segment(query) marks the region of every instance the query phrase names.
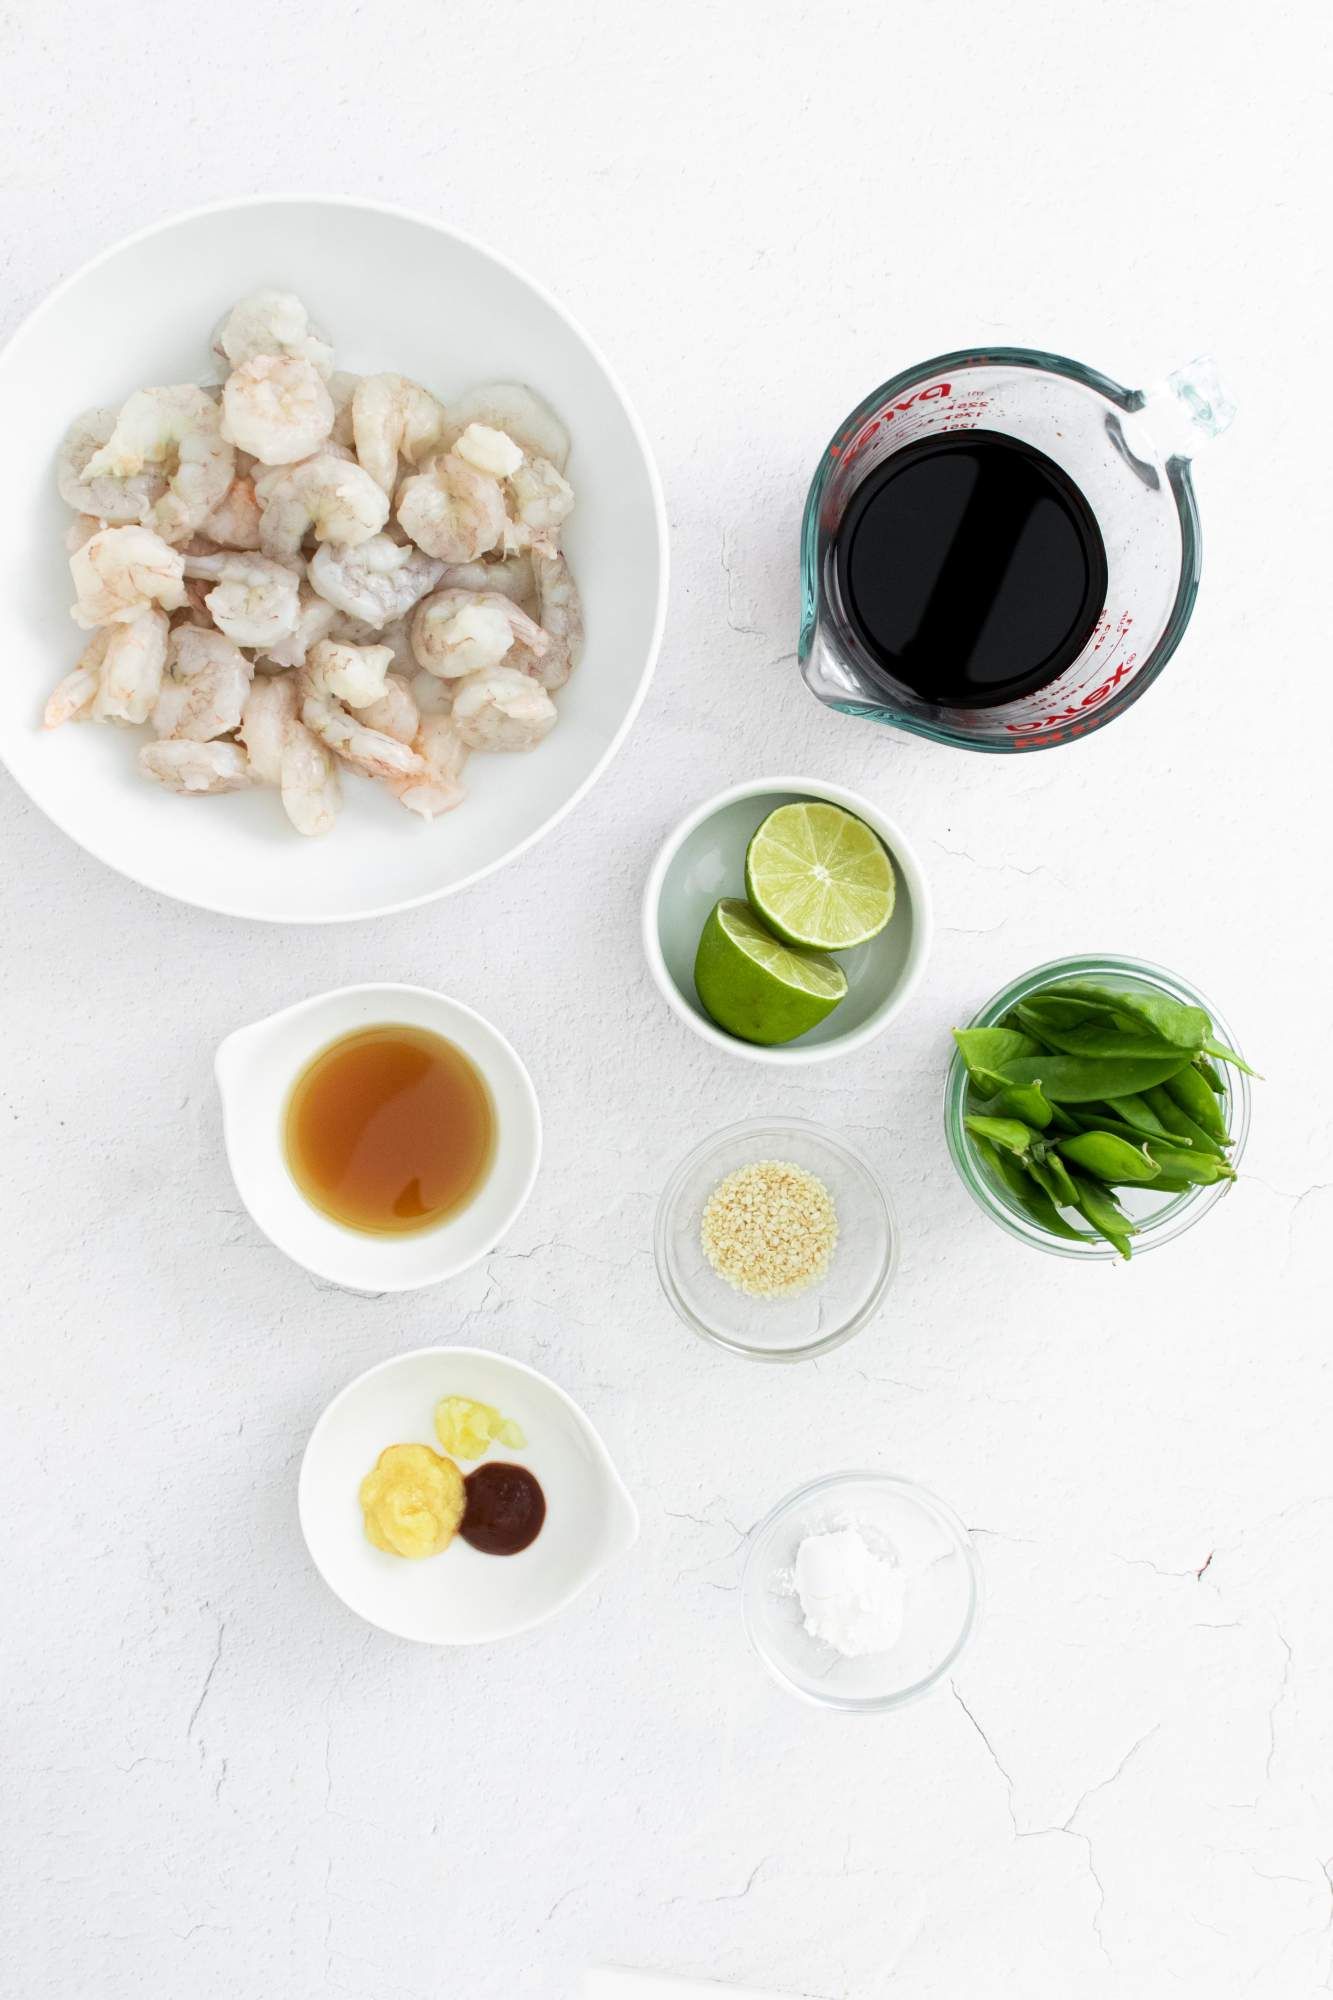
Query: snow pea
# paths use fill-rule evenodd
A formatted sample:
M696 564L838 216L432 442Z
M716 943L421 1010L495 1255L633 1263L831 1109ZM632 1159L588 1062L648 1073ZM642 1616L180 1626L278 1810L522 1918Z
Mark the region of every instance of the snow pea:
M1200 1052L1204 1055L1227 1063L1251 1076L1260 1077L1260 1073L1256 1071L1236 1053L1210 1036L1202 1043Z
M1172 1143L1188 1149L1193 1143L1182 1135L1159 1132L1149 1133L1141 1126L1136 1126L1116 1117L1107 1109L1095 1105L1079 1108L1086 1114L1080 1117L1074 1129L1080 1132L1100 1131L1111 1133L1137 1146L1153 1138L1170 1138Z
M1101 986L1093 982L1070 981L1051 989L1052 996L1059 998L1080 998L1097 1004L1118 1019L1124 1018L1159 1035L1163 1040L1194 1053L1204 1048L1212 1032L1212 1021L1203 1009L1175 1001L1164 994L1137 989L1124 991Z
M1124 1260L1129 1260L1131 1253L1129 1238L1137 1233L1137 1228L1105 1187L1080 1175L1071 1176L1075 1190L1077 1208L1097 1233L1110 1242Z
M1092 1021L1113 1018L1111 1009L1103 1002L1073 997L1064 987L1050 988L1031 994L1017 1004L1013 1012L1022 1022L1034 1024L1028 1031L1032 1031L1037 1023L1046 1022L1055 1027L1074 1027Z
M1067 1163L1082 1169L1106 1184L1135 1184L1155 1181L1161 1171L1160 1162L1151 1156L1145 1144L1137 1145L1105 1131L1092 1131L1060 1141L1060 1151Z
M1064 1163L1056 1152L1048 1152L1041 1156L1035 1155L1028 1163L1028 1172L1053 1202L1068 1208L1077 1208L1077 1198L1072 1179Z
M1039 1130L1044 1130L1053 1122L1054 1108L1036 1086L1006 1086L989 1098L978 1103L975 1110L982 1115L1017 1119Z
M1194 1058L1193 1067L1197 1069L1208 1085L1217 1095L1224 1095L1226 1086L1221 1074L1214 1063L1206 1055L1200 1054Z
M1156 1086L1144 1093L1145 1101L1160 1119L1173 1140L1183 1140L1189 1149L1221 1155L1226 1139L1220 1140L1193 1119L1175 1098L1169 1094L1166 1085Z
M1039 1188L1014 1156L995 1147L986 1139L978 1136L973 1142L977 1154L993 1175L1010 1193L1017 1207L1047 1232L1066 1239L1081 1240L1081 1232L1066 1221L1049 1197Z
M1038 1053L1038 1046L1027 1035L1001 1028L971 1028L953 1031L954 1039L972 1083L993 1090L1002 1064L1007 1061Z
M1188 1060L1188 1053L1166 1038L1151 1031L1129 1027L1113 1022L1094 1022L1070 1028L1047 1027L1044 1032L1045 1041L1057 1052L1080 1056L1101 1057L1154 1058L1173 1053L1184 1061Z
M1191 1064L1173 1076L1162 1088L1167 1096L1190 1120L1224 1144L1230 1142L1224 1115L1215 1092L1195 1065Z
M1215 1154L1187 1153L1148 1140L1148 1151L1159 1167L1162 1175L1172 1180L1180 1180L1193 1185L1209 1186L1221 1180L1235 1180L1235 1171L1226 1160Z
M1108 1098L1106 1102L1113 1115L1119 1118L1142 1134L1154 1136L1166 1136L1169 1130L1142 1092L1114 1098Z
M1036 1134L1029 1126L1016 1119L972 1114L965 1116L964 1125L969 1132L1022 1159L1029 1157Z
M1167 1048L1153 1057L1088 1057L1058 1055L1022 1056L1000 1063L998 1073L1005 1084L1037 1084L1052 1103L1072 1103L1105 1100L1131 1095L1162 1082L1190 1060L1189 1052L1179 1048Z

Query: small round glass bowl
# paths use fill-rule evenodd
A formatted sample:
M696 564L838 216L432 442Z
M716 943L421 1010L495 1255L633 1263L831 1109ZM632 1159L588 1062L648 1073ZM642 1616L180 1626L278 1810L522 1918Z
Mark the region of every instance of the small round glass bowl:
M767 1361L795 1361L824 1354L858 1332L879 1309L897 1262L897 1227L889 1202L866 1161L851 1146L809 1121L755 1119L722 1130L693 1150L670 1175L659 1201L653 1248L662 1289L679 1317L699 1335L732 1352ZM762 1161L792 1162L822 1180L834 1201L839 1233L825 1276L785 1300L753 1297L729 1285L710 1266L701 1242L701 1217L716 1183L745 1166Z
M954 1511L930 1491L903 1478L876 1472L841 1472L814 1481L785 1498L752 1533L742 1578L741 1601L746 1632L762 1663L780 1684L811 1703L850 1712L873 1712L896 1708L928 1692L956 1663L976 1626L981 1604L981 1565L968 1531ZM856 1526L869 1544L895 1556L904 1573L904 1621L897 1643L886 1652L847 1658L806 1631L794 1579L797 1551L806 1536Z
M969 1079L960 1054L955 1052L945 1083L944 1118L948 1149L964 1186L990 1218L1020 1240L1052 1254L1088 1261L1120 1261L1117 1251L1106 1240L1087 1232L1078 1241L1052 1235L1016 1206L1011 1195L978 1156L964 1124ZM1049 962L1030 971L992 997L968 1025L975 1027L995 1026L1016 1003L1065 979L1091 980L1127 990L1147 990L1207 1011L1217 1038L1242 1054L1239 1043L1211 1001L1176 975L1154 964L1109 954L1094 954ZM1207 1213L1234 1183L1223 1181L1177 1194L1154 1195L1150 1187L1116 1187L1116 1199L1138 1227L1130 1243L1134 1257L1177 1238ZM1251 1099L1247 1075L1229 1065L1217 1064L1226 1086L1221 1106L1233 1141L1227 1156L1233 1167L1239 1164L1248 1138ZM1072 1226L1082 1227L1082 1217L1065 1214Z

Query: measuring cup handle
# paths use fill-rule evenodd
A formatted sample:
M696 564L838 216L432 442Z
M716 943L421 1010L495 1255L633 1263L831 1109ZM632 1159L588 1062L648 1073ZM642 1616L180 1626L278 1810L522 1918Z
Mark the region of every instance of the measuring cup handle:
M1237 409L1221 378L1216 362L1210 355L1199 356L1145 392L1141 418L1165 457L1193 458L1202 444L1226 431Z

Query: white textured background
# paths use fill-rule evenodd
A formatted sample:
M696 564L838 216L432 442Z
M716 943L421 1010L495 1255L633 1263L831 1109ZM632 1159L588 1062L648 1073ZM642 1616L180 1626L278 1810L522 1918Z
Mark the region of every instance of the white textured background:
M1329 54L1323 9L1137 4L568 4L44 3L3 9L3 324L119 234L190 202L260 189L363 192L425 208L492 241L553 287L611 355L657 444L674 535L671 619L655 685L628 747L587 802L530 856L467 895L384 924L276 932L165 905L83 857L0 776L5 1383L2 1989L20 2000L569 1998L585 1961L604 1957L850 2000L1226 2000L1323 1992L1333 1966L1333 1510L1325 1263L1332 1226L1327 758ZM971 759L823 712L795 676L796 526L809 470L833 425L876 380L933 352L984 338L1052 347L1138 383L1211 346L1242 408L1199 472L1206 578L1189 637L1158 688L1111 730L1047 758ZM339 1296L283 1261L240 1212L220 1151L210 1052L228 1028L313 990L367 976L435 983L489 1013L529 1060L547 1115L547 1165L515 1235L468 1281L408 1299ZM348 1616L312 1573L295 1523L294 1474L309 1426L333 1390L386 1353L457 1336L549 1369L601 1423L645 1514L637 1552L557 1625L498 1650L453 1656L386 1641ZM1265 1073L1241 1185L1204 1228L1131 1269L1079 1269L1024 1251L975 1211L948 1165L937 1113L948 1028L1028 964L1087 947L1160 958L1212 992ZM935 892L938 944L913 1006L872 1052L787 1080L707 1049L665 1012L639 959L636 898L656 842L684 805L743 775L802 768L867 789L913 833ZM718 1123L768 1109L826 1119L867 1148L899 1205L904 1263L883 1321L818 1367L764 1372L694 1343L661 1301L648 1248L654 1195L678 1152ZM976 1528L988 1575L989 1617L953 1688L895 1719L808 1712L769 1684L744 1648L735 1593L743 1531L795 1482L849 1462L879 1463L935 1485Z

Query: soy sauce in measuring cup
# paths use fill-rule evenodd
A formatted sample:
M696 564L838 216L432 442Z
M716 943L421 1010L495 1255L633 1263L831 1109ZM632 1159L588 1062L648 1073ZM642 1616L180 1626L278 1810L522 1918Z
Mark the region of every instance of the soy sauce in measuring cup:
M1043 452L1009 434L974 429L930 436L904 446L876 468L854 492L836 532L833 560L840 606L872 669L932 703L965 708L989 708L1032 693L1059 677L1087 645L1107 598L1108 568L1104 541L1086 498L1068 474Z

